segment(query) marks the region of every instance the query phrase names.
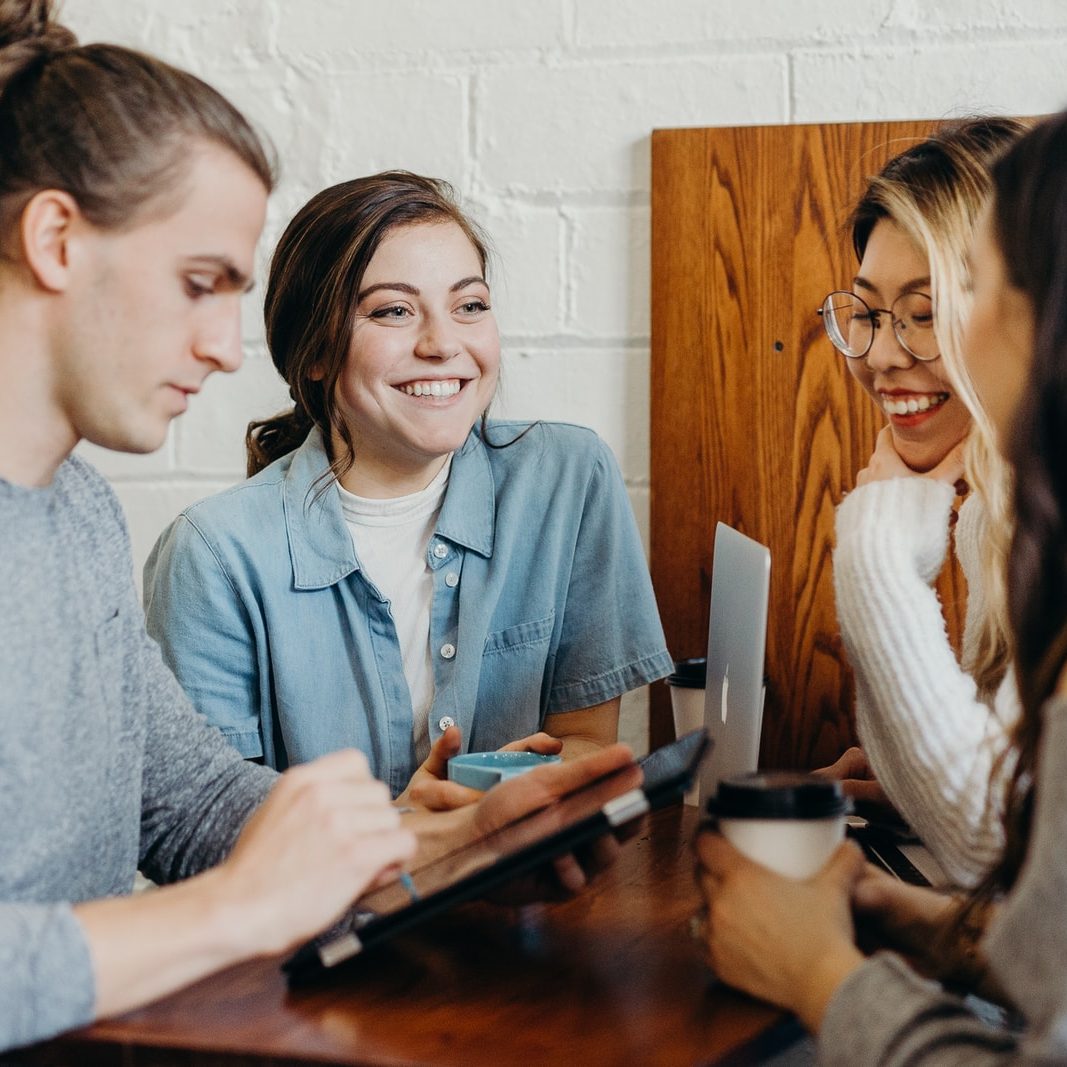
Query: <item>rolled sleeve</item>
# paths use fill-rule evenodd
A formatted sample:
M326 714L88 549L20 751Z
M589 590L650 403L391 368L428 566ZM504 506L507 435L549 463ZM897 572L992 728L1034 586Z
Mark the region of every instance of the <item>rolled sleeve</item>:
M640 537L618 465L608 447L598 439L596 459L588 482L563 614L553 680L547 706L548 713L564 712L603 702L669 674L674 667L667 649Z

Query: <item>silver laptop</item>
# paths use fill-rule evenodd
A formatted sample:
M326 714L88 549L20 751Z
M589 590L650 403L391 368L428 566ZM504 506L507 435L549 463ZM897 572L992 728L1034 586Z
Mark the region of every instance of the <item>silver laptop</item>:
M719 521L715 533L710 608L704 724L714 744L701 772L699 801L702 806L714 794L721 778L757 770L763 711L765 649L769 598L770 552L767 547Z

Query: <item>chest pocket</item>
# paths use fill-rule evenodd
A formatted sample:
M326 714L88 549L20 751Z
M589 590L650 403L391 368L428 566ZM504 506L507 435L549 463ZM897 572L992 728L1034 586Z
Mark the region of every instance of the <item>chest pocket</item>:
M542 618L517 624L488 634L485 643L478 686L478 709L471 740L472 751L492 749L533 733L541 728L543 695L546 691L546 681L555 614L551 612Z
M491 632L487 635L483 655L487 658L506 653L527 650L534 653L540 646L547 646L553 630L555 613L554 611L540 619L519 623L501 630Z

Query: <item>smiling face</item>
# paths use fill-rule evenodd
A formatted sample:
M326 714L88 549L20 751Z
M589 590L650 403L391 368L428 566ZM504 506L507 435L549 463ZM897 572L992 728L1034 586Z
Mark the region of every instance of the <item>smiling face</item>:
M81 219L70 248L72 278L63 315L57 316L53 334L55 407L74 441L83 438L101 446L128 452L149 452L162 446L170 421L187 409L188 399L214 370L234 371L241 363L240 301L251 280L254 250L264 219L267 194L260 179L229 151L213 146L196 146L181 202L172 212L119 231L101 230Z
M887 415L897 452L907 465L918 472L934 468L965 435L970 427L970 415L945 378L941 359L925 363L915 359L901 346L892 329L888 314L883 314L871 348L865 358L847 359L847 368ZM893 221L883 218L872 229L853 288L872 309L888 309L903 293L916 292L930 293L929 263L911 238Z
M1026 294L1013 286L1008 279L1004 259L994 235L991 213L987 209L978 224L970 255L970 264L974 298L964 337L964 357L975 388L996 434L999 449L1005 453L1012 424L1030 370L1035 332L1033 307Z
M382 241L368 265L361 284L347 357L336 387L336 402L352 438L355 462L340 480L345 488L362 496L383 497L404 495L427 486L452 452L459 448L492 399L499 375L500 341L481 260L469 238L455 222L417 223L392 230ZM344 444L335 441L334 455L344 452Z

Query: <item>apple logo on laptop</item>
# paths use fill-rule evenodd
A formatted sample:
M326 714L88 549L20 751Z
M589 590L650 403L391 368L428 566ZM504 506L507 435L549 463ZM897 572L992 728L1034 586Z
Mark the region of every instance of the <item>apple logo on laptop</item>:
M724 674L721 692L721 720L724 725L727 719L728 695L728 688L729 684L728 675L728 664Z

